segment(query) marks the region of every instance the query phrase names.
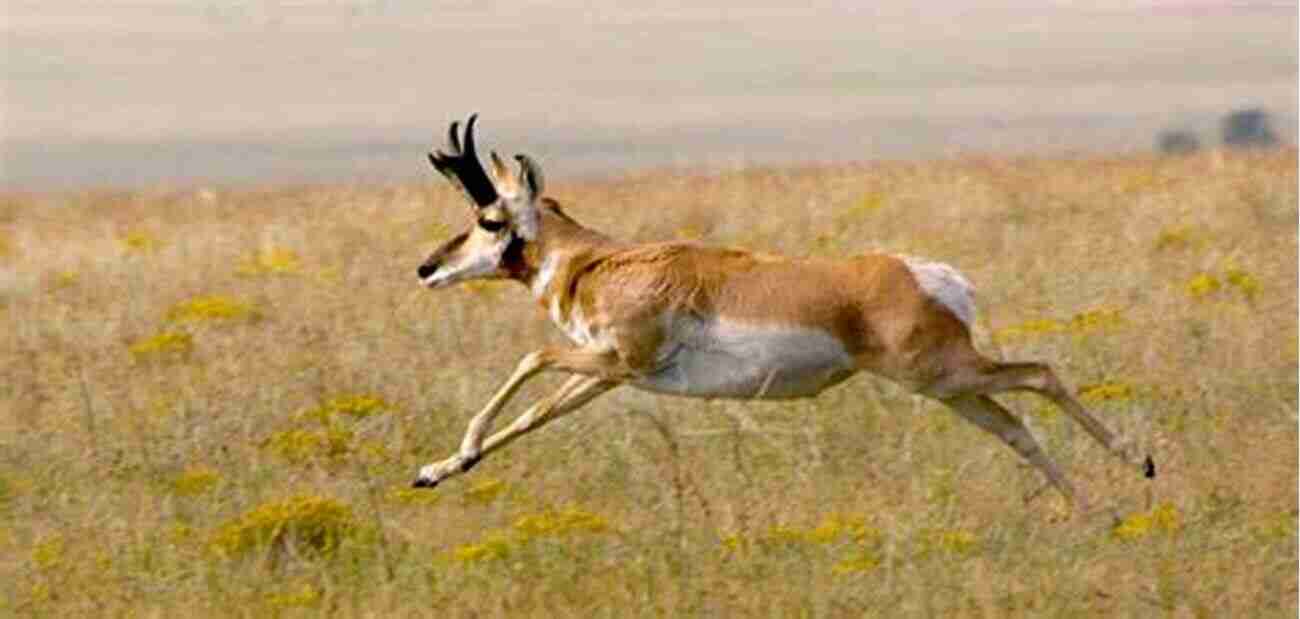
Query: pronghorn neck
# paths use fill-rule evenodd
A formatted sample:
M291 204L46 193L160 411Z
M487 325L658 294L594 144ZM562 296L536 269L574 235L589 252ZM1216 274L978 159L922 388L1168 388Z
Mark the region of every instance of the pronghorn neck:
M545 198L539 208L540 218L539 233L533 241L524 244L511 268L512 278L527 286L534 297L546 307L554 295L563 293L566 288L561 282L572 276L575 270L575 264L596 253L602 248L614 245L613 241L599 233L584 227L560 211L556 203Z

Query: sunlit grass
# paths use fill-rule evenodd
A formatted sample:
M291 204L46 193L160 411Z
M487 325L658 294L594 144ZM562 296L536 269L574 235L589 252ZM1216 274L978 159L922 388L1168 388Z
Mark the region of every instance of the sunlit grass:
M526 352L564 341L525 290L509 282L434 292L419 288L413 272L433 248L468 224L459 194L441 184L79 193L24 199L0 228L0 318L0 584L0 616L78 617L335 616L815 616L819 617L1056 616L1295 617L1297 475L1296 158L1286 151L1178 158L970 159L686 175L670 172L591 182L552 181L550 191L575 218L621 239L683 238L790 254L849 255L877 248L952 262L977 286L976 343L999 360L1050 362L1070 390L1104 423L1154 455L1160 476L1149 482L1098 447L1068 416L1036 395L1000 397L1093 502L1094 514L1067 518L1063 501L1005 446L939 406L863 376L812 400L756 404L661 397L621 387L431 490L409 487L418 468L456 452L466 424ZM497 428L563 379L543 374L502 411Z

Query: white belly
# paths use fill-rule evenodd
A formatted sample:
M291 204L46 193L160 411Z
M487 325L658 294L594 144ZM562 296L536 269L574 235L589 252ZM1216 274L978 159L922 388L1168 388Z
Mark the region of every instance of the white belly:
M822 331L810 328L751 325L722 321L704 321L689 318L678 320L672 331L680 334L662 347L659 370L632 382L637 387L654 392L703 397L776 399L812 396L852 375L857 370L854 361L839 341Z

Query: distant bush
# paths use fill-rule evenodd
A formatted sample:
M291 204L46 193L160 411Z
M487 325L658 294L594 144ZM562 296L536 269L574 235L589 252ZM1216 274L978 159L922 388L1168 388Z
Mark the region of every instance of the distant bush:
M1225 146L1245 148L1265 148L1275 146L1280 142L1272 129L1270 116L1263 109L1255 108L1233 111L1222 120L1222 139Z
M1184 155L1201 150L1201 140L1189 131L1177 130L1162 131L1156 138L1156 149L1165 155Z
M1181 155L1193 153L1201 148L1200 142L1196 135L1189 131L1179 130L1168 130L1160 133L1157 138L1157 147L1159 152L1166 155Z

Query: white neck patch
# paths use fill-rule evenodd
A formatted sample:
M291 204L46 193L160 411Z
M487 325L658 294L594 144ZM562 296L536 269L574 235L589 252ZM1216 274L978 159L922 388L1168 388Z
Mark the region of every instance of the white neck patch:
M514 199L508 199L504 201L506 210L510 213L514 230L520 237L527 241L532 241L537 238L539 227L539 217L536 207L530 204L523 205L517 204Z
M548 253L534 276L530 285L530 289L534 297L538 299L542 298L551 281L554 277L559 261L554 255Z

